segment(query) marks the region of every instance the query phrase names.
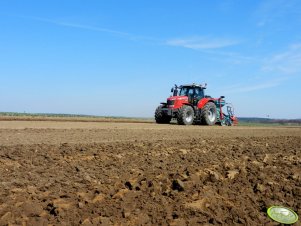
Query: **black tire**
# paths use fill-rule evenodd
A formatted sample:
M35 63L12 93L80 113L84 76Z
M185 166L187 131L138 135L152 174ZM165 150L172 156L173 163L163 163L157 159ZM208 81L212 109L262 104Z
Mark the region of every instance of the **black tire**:
M188 105L183 105L179 110L178 112L177 121L179 125L191 125L194 121L194 111L192 107Z
M201 115L202 124L210 126L215 124L217 120L217 113L216 106L213 102L209 102L203 107Z
M162 110L162 106L160 106L162 105L158 106L155 112L155 117L156 123L161 124L169 124L171 120L171 116L165 115L163 111Z

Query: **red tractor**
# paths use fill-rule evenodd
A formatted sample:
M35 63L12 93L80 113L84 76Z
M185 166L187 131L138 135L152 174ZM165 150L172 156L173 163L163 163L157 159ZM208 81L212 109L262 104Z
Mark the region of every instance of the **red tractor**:
M213 98L210 96L205 95L204 90L206 89L206 85L199 85L194 83L192 84L179 86L175 85L170 91L174 94L168 98L166 103L162 103L157 108L155 112L155 119L157 123L162 124L168 124L173 118L177 120L178 124L182 125L201 124L210 126L215 124L226 125L230 126L238 123L237 119L234 115L232 106L225 103L224 96L217 98ZM227 114L223 113L222 107L227 107Z

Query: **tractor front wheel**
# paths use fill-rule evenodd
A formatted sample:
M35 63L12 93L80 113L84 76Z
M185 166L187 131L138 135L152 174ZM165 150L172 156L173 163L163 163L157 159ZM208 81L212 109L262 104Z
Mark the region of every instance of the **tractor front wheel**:
M191 125L193 123L194 119L194 111L192 107L188 105L186 105L182 106L179 110L177 120L177 121L179 125Z
M155 119L156 123L161 124L169 124L171 120L171 116L169 116L165 114L164 113L162 110L162 106L160 106L162 105L158 106L155 112Z
M211 126L215 124L217 120L217 114L216 105L212 102L208 102L203 108L201 111L202 111L201 115L202 124Z

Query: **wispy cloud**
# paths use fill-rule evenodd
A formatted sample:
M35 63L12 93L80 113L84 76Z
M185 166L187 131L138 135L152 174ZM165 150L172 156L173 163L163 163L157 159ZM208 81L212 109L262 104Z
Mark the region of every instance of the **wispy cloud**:
M301 71L301 43L296 43L298 44L293 44L285 51L281 53L278 53L264 59L264 64L263 62L262 70L266 72L278 72L286 74L291 74L300 73Z
M60 20L50 19L38 17L26 16L15 16L18 17L43 22L65 27L97 32L101 32L116 36L130 40L135 41L145 41L150 42L153 44L175 46L182 47L197 50L202 50L204 53L220 57L221 56L227 56L227 59L232 61L236 63L241 61L252 60L251 58L242 56L238 54L230 52L226 52L218 51L216 49L239 44L241 41L235 39L223 38L214 38L207 36L195 36L187 38L178 38L166 40L149 36L143 36L129 33L123 31L110 29L102 27L93 26L77 23Z
M274 54L271 55L262 59L258 59L259 67L258 75L252 77L254 82L249 82L249 84L239 84L226 88L222 93L244 93L268 89L279 86L284 82L287 82L294 77L300 76L301 70L301 43L296 43L290 45L285 51Z
M276 79L263 82L254 84L246 85L242 85L242 84L234 86L229 87L225 90L222 92L226 94L231 93L244 93L267 89L274 87L280 86L282 83L284 81L288 79L287 77L283 77L281 78L276 78Z
M60 20L49 19L45 18L28 16L17 16L21 18L29 19L42 22L49 23L60 26L64 26L65 27L81 29L85 30L101 32L108 33L116 35L129 37L133 36L135 36L129 33L116 30L109 29L101 27L92 26L76 23L65 22Z
M181 38L171 39L166 41L166 44L172 46L176 46L193 49L196 50L215 49L231 46L236 45L241 42L237 40L224 38L215 38L203 36L193 36L195 37Z
M206 55L207 59L211 59L216 61L225 62L236 65L241 64L253 62L258 62L258 57L246 56L239 53L227 50L225 50L222 48L238 45L244 42L240 39L220 38L215 38L207 36L195 36L187 38L179 38L171 39L167 40L164 44L169 46L186 48L191 50L200 51L201 53Z
M182 47L201 51L209 56L211 55L211 59L221 61L219 60L227 61L234 64L239 64L243 62L254 61L254 58L250 57L243 56L237 53L226 51L221 51L222 48L239 44L242 40L227 38L222 38L206 36L195 36L184 38L165 39L148 36L143 36L130 33L118 30L111 29L103 27L94 26L83 24L65 21L61 19L60 20L52 19L30 16L10 15L10 16L42 22L73 29L77 29L95 32L102 32L104 33L133 41L138 41L145 42L157 45L165 45L177 47Z
M254 15L257 20L257 26L260 27L264 27L273 23L277 23L279 29L279 24L285 25L282 23L287 23L282 19L287 18L300 17L300 14L299 7L297 7L300 2L299 0L289 0L291 1L283 0L268 0L264 1L261 1L261 3L258 8L255 12Z
M115 35L128 36L128 37L132 36L131 34L124 32L114 30L103 28L98 27L90 26L79 24L70 23L66 22L54 22L58 25L67 27L83 29L92 31L96 31L108 33L115 34Z
M143 36L130 33L118 30L110 29L103 27L93 26L79 23L69 22L68 21L51 19L38 17L29 16L11 15L12 16L21 18L26 19L28 19L36 21L43 22L51 24L68 28L72 28L77 29L89 31L107 33L107 34L117 36L126 39L134 41L147 41L159 43L162 43L163 41L159 39L153 37L147 36Z

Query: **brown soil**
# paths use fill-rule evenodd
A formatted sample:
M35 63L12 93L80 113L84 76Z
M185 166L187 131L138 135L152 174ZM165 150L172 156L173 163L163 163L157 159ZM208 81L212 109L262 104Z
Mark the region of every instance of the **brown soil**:
M0 225L187 225L279 225L267 217L266 210L270 205L282 205L291 208L301 215L301 128L261 127L216 127L161 125L147 123L73 122L0 121Z

